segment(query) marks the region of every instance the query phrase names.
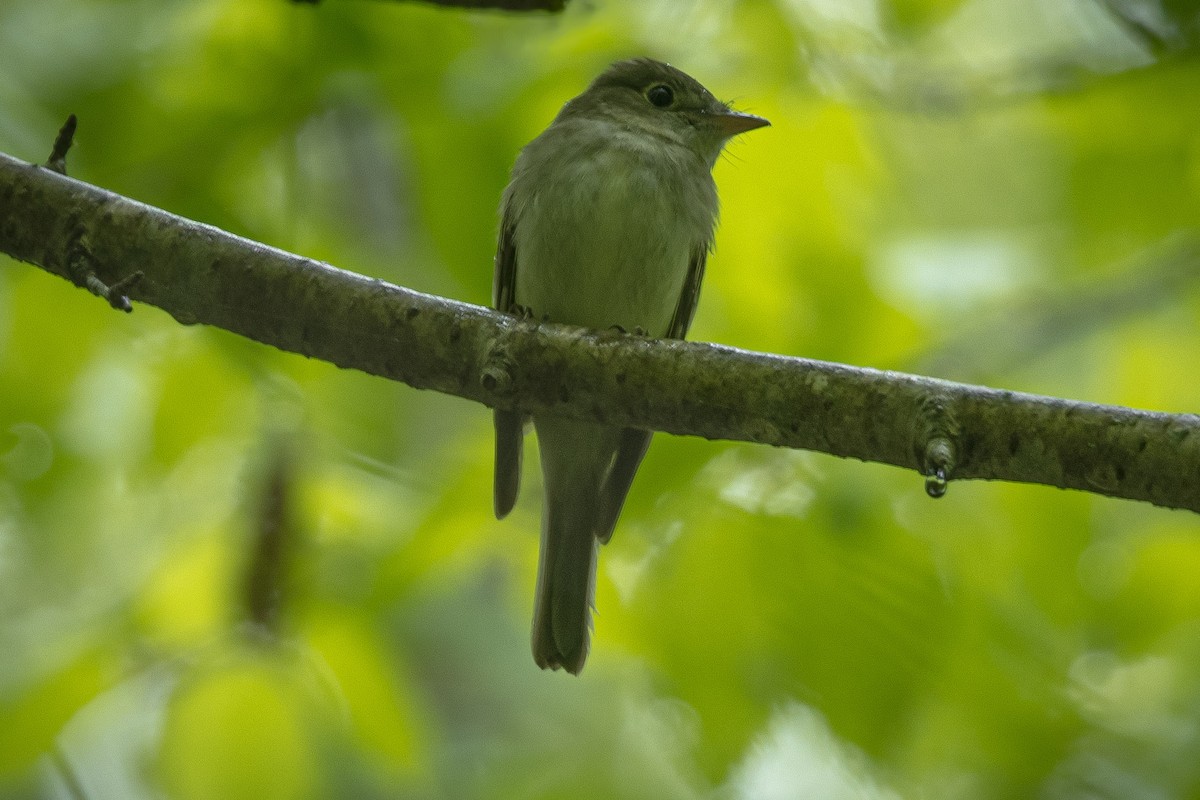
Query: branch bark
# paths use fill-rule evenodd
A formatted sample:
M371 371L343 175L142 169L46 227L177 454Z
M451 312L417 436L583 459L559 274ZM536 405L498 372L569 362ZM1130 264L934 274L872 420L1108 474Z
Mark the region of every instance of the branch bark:
M561 12L565 6L566 0L422 0L428 4L449 7L477 10L481 9L515 11L534 11ZM294 2L316 4L321 0L294 0Z
M423 0L428 3L444 6L474 9L498 9L512 11L541 11L558 12L563 10L566 0Z
M83 253L91 273L108 286L121 285L132 300L160 307L182 323L214 325L291 352L486 404L716 439L732 439L811 450L914 469L927 476L927 490L936 497L946 480L976 478L1046 484L1200 512L1200 416L1149 412L972 386L924 377L746 351L714 344L655 340L517 320L488 309L415 292L259 244L0 154L0 251L82 285L76 263ZM143 279L130 286L125 279L140 271Z

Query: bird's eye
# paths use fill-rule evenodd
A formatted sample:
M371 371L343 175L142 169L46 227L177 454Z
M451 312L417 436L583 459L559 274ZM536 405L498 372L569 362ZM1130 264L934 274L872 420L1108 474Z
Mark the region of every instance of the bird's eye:
M666 108L670 106L674 99L674 93L670 87L662 84L658 84L648 89L646 93L646 97L651 104L659 108Z

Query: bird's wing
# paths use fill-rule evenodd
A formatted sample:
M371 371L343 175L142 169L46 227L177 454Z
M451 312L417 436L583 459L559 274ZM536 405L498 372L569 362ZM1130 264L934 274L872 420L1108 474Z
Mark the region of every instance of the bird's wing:
M652 435L650 431L628 428L623 431L620 445L608 477L603 486L596 531L596 535L601 543L607 543L611 537L636 472L649 447ZM683 340L693 319L699 296L709 247L705 243L693 252L677 306L665 337Z
M518 412L503 410L494 410L495 443L494 490L494 511L497 518L504 518L512 509L519 495L523 449L524 417ZM503 216L494 267L493 296L494 307L502 313L508 313L513 309L516 280L517 257L510 214L506 208Z
M666 335L667 338L681 339L685 338L694 316L698 303L709 247L707 241L696 248L689 263L689 267L675 312Z
M506 207L502 218L497 250L494 261L494 274L492 298L494 308L502 313L509 313L512 309L515 294L517 261L514 237L514 222L511 218L511 213Z

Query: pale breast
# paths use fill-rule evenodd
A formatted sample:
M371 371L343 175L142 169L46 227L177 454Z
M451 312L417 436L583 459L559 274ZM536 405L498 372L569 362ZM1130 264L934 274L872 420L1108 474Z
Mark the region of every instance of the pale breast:
M709 171L684 152L672 153L659 142L646 143L631 134L618 132L590 148L577 148L565 159L541 159L533 144L522 156L511 188L517 258L515 298L539 317L602 329L616 324L630 331L639 328L652 335L665 335L678 302L692 255L710 241L716 200Z

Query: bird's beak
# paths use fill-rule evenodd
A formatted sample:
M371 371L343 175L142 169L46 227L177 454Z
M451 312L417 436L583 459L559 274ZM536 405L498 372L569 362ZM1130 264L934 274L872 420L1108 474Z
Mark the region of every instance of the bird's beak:
M746 113L729 110L724 112L719 112L709 116L722 135L729 137L752 130L770 125L769 121L762 117Z

